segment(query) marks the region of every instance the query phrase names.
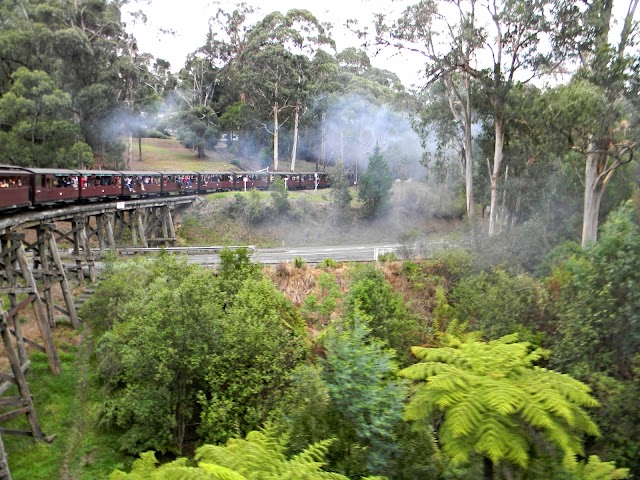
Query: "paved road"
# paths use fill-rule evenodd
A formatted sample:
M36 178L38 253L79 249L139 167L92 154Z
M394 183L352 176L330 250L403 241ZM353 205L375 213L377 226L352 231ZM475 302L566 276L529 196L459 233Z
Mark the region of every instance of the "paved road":
M332 259L338 262L351 261L372 261L377 259L379 255L390 252L397 253L401 245L397 244L389 244L387 245L369 245L347 246L313 247L262 249L255 249L251 254L251 258L254 262L264 264L275 264L283 262L290 262L297 258L303 258L305 262L314 264L319 263L328 258ZM200 254L196 255L189 255L189 262L205 265L214 265L218 263L218 258L217 254Z

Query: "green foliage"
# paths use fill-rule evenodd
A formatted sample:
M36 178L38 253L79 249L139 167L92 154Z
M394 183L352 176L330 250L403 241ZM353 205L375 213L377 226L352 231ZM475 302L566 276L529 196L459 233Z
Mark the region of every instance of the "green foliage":
M140 452L152 448L156 450L182 452L188 433L188 427L198 416L198 392L205 387L203 373L216 349L220 332L219 317L223 314L215 278L210 272L181 263L173 257L166 255L153 263L147 262L149 270L144 286L130 284L130 288L138 288L142 291L134 292L119 307L120 311L110 330L102 335L98 345L99 371L109 397L102 406L102 420L105 425L121 430L120 447L130 452ZM137 265L129 265L114 274L128 278Z
M378 261L383 262L381 263L388 262L393 262L399 260L394 252L386 252L381 254L378 257Z
M198 448L196 452L197 466L189 466L185 458L158 467L154 452L146 452L141 454L139 459L134 462L130 473L115 471L110 475L111 480L127 479L136 480L148 479L203 480L274 480L303 478L310 480L348 480L343 475L322 471L325 464L324 458L332 440L321 441L308 446L299 453L288 459L285 455L285 443L283 438L276 437L272 428L261 431L251 431L245 439L230 439L225 446L205 445Z
M383 343L371 337L368 329L357 321L352 328L343 331L329 330L322 340L327 352L323 364L323 377L328 389L334 411L332 426L337 435L337 440L330 456L338 469L351 477L369 474L387 474L393 472L393 459L398 449L395 440L395 430L400 422L402 414L402 400L406 394L405 387L394 378L396 369L392 353L384 349Z
M263 221L267 214L267 210L264 205L261 198L260 192L256 189L252 189L249 194L250 196L249 201L246 207L245 213L245 217L248 222L253 223Z
M54 81L46 72L38 70L33 71L21 66L12 75L12 82L10 90L0 97L0 124L4 126L0 132L0 142L4 146L0 152L0 163L40 167L62 167L69 168L90 166L93 162L92 149L85 143L79 126L73 123L66 112L72 108L72 97L57 87Z
M418 343L421 335L422 329L417 320L409 311L405 305L402 296L394 291L391 285L386 279L382 271L372 265L368 265L356 271L349 290L344 300L344 321L347 325L351 325L358 321L364 322L371 330L371 335L384 341L398 352L400 358L404 358L409 352L410 345Z
M452 339L450 346L439 348L414 347L412 351L421 362L401 370L400 375L417 382L405 415L407 419L417 421L442 419L439 423L438 436L444 450L456 464L469 462L474 454L479 454L495 464L506 462L526 469L530 462L538 436L557 447L565 456L565 465L572 466L576 455L583 454L582 433L597 436L600 432L585 411L584 407L593 407L598 404L589 394L589 388L572 377L536 366L539 361L547 357L548 352L541 349L532 350L527 342L517 342L516 334L487 343Z
M306 266L306 262L303 257L295 257L293 260L293 264L295 268L300 269L305 267Z
M336 309L338 301L342 298L339 286L334 275L323 272L318 277L315 292L307 296L302 306L301 311L308 315L317 315L317 317L324 325L328 324L331 315Z
M271 190L271 197L275 211L278 213L286 213L290 209L289 194L287 189L283 178L276 178L270 185L269 189Z
M222 330L217 339L220 348L215 356L209 358L208 364L201 372L206 375L207 388L198 396L203 409L198 430L208 442L221 442L238 432L245 434L263 424L290 384L290 375L297 365L305 359L307 352L305 324L291 303L267 280L246 279L234 298L232 306L219 324Z
M394 179L390 169L378 144L376 145L372 154L369 158L369 164L366 173L361 179L358 194L359 199L364 202L363 209L365 216L371 217L380 214L389 204L392 192L391 191Z
M222 251L218 274L165 254L153 259L109 264L103 281L83 312L96 327L99 342L98 347L99 371L107 396L101 407L102 425L120 432L120 447L132 453L147 450L181 452L186 442L192 442L200 436L222 441L238 431L247 432L263 423L288 384L288 374L306 355L304 323L290 303L267 280L260 280L259 267L250 263L246 251Z
M95 406L103 397L88 357L93 344L82 342L82 335L59 325L56 330L65 337L58 337L56 345L62 366L62 374L52 375L47 357L44 353L34 352L29 355L31 363L27 379L40 425L46 435L56 435L56 440L51 443L36 441L31 437L19 435L3 435L4 446L13 480L48 480L59 477L62 470L80 479L106 478L111 471L126 460L126 456L116 450L117 436L95 429L96 417ZM30 430L25 414L2 423L4 429ZM7 391L9 396L18 395L16 386Z
M336 211L337 215L341 216L349 209L352 198L351 194L349 191L350 184L343 164L339 162L331 176L331 191L330 196L332 205Z
M576 476L577 480L611 480L624 479L629 477L629 469L616 468L615 462L602 462L599 457L595 455L591 455L586 462L576 462Z
M633 356L640 350L640 271L637 267L640 261L640 230L634 220L634 213L630 205L626 205L611 215L601 229L600 240L588 248L583 256L574 256L556 270L549 280L556 290L557 296L554 300L559 322L558 329L561 335L557 344L558 357L556 363L580 376L599 371L623 378L633 377L631 369Z
M233 302L234 297L238 292L245 281L249 279L261 279L261 267L257 264L252 263L250 259L248 249L244 248L240 248L233 250L225 247L219 254L219 262L217 272L220 282L221 293L225 296L225 305L230 306Z
M334 260L330 258L325 258L320 264L321 267L327 269L332 268L336 268L338 267L338 263Z
M470 328L481 331L488 339L495 339L517 331L521 338L540 345L542 339L535 331L544 331L547 303L546 293L541 284L526 274L511 274L503 269L497 268L488 272L484 272L465 278L455 285L451 293L451 302L454 309L454 317L468 324Z
M198 158L204 158L206 149L214 149L221 135L218 125L218 120L217 116L212 108L208 106L194 107L180 114L180 127L178 131L178 138L187 148L196 149Z

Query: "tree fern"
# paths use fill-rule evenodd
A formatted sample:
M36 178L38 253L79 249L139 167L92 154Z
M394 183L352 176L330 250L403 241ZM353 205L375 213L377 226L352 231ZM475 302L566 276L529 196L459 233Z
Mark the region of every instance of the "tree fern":
M141 453L140 459L133 462L131 473L116 471L111 474L110 480L326 480L349 480L345 476L335 473L323 472L324 458L331 440L327 440L316 443L289 459L284 456L285 447L284 440L276 435L270 427L262 431L251 431L245 439L230 439L226 446L204 445L196 450L197 467L187 466L187 460L183 458L158 467L154 452Z
M538 367L536 363L550 354L544 349L532 349L527 342L517 342L517 335L510 335L488 343L472 340L452 341L449 346L441 348L414 347L412 351L421 362L402 370L399 375L415 381L414 392L405 412L405 418L412 420L430 418L437 414L443 416L439 431L439 438L444 451L457 463L468 462L473 454L479 454L493 463L506 462L526 468L529 463L534 437L540 435L564 453L567 466L582 452L581 434L599 435L597 426L591 421L584 408L597 406L587 386L569 376Z

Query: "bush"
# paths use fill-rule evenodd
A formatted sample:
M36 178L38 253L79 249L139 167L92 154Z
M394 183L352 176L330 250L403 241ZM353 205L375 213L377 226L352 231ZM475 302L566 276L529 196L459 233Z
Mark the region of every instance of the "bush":
M287 212L290 208L290 203L288 198L289 192L287 191L284 179L280 178L276 178L271 184L269 188L271 192L271 196L273 203L274 208L276 212L281 214Z

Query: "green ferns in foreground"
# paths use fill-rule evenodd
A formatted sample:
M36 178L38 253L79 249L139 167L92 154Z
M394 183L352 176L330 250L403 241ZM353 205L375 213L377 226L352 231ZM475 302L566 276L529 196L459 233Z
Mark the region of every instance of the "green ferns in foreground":
M189 466L187 459L183 458L158 467L154 452L147 452L140 455L140 459L135 461L130 474L119 471L112 473L109 480L150 480L157 479L168 480L172 479L189 480L290 480L296 479L315 480L349 480L344 475L322 471L325 456L331 440L327 440L313 444L289 459L285 457L286 443L282 438L277 438L271 429L263 431L251 431L245 439L230 439L225 446L204 445L196 451L197 466ZM375 476L368 479L374 480Z

